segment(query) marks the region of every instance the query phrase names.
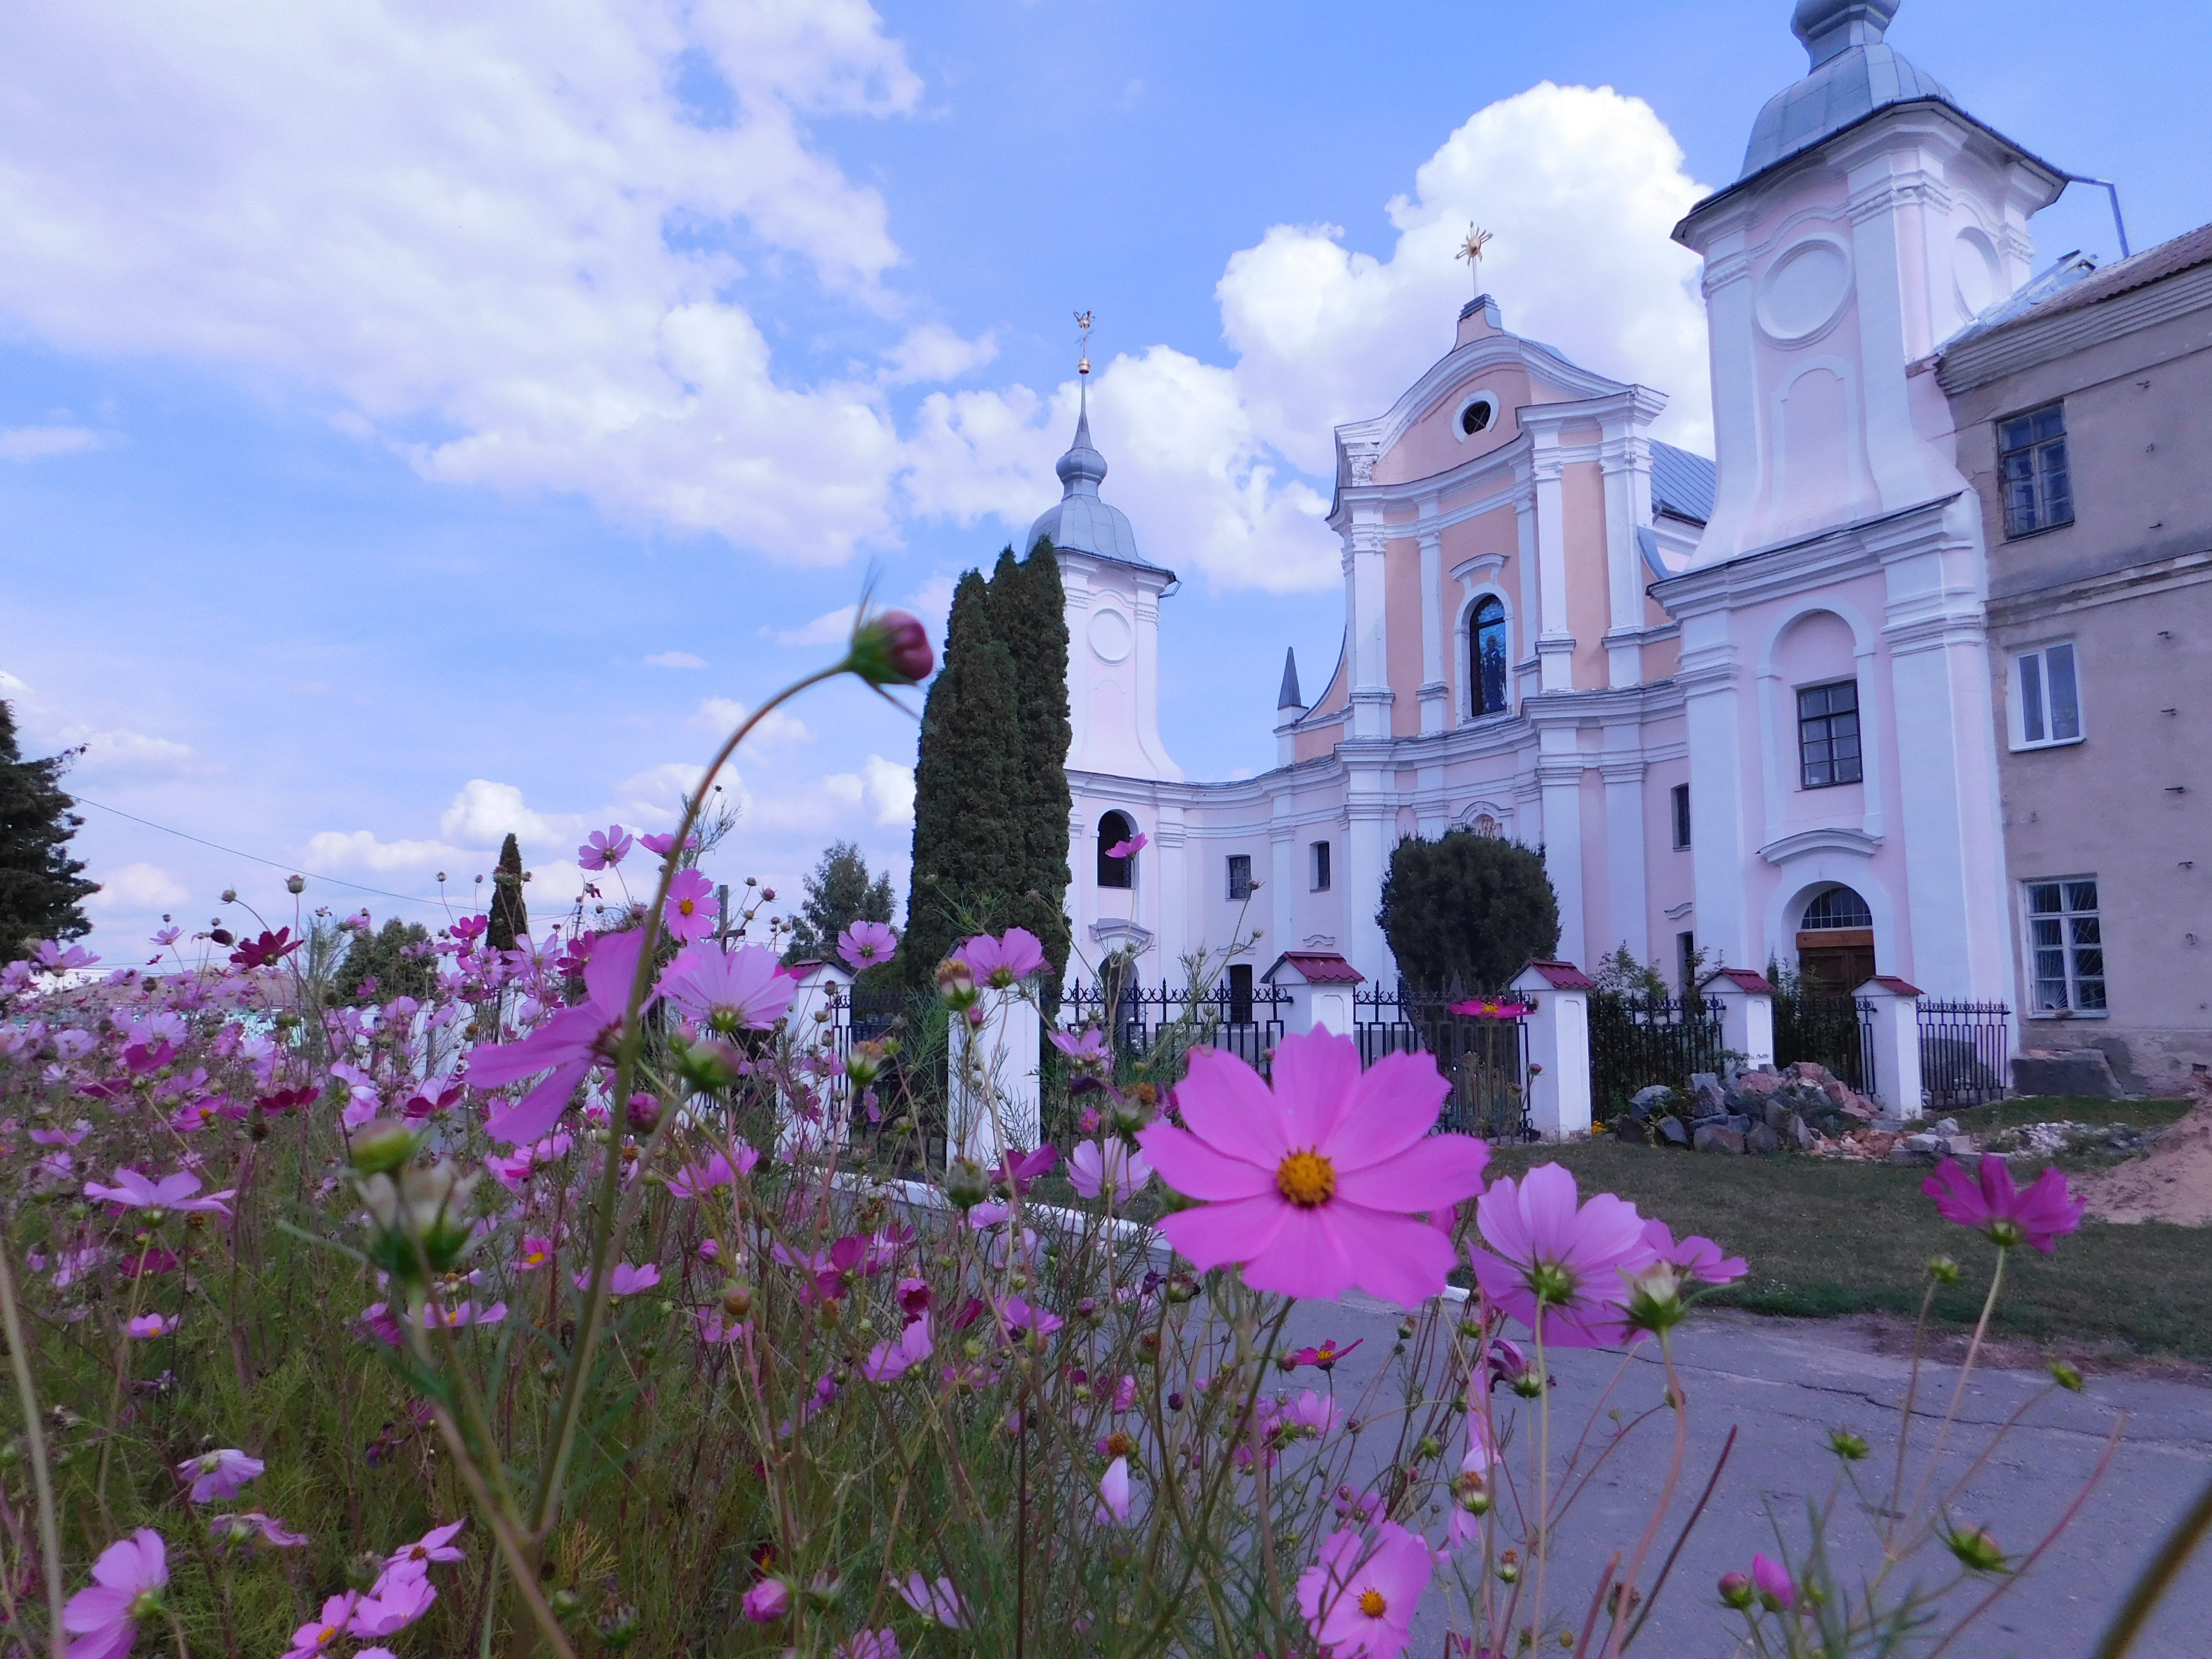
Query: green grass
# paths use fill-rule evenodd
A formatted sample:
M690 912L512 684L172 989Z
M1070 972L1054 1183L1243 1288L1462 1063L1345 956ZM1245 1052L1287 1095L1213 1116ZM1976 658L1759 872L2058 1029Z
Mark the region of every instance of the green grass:
M1563 1147L1499 1148L1492 1169L1504 1175L1553 1158L1572 1169L1585 1192L1610 1189L1682 1233L1707 1235L1749 1262L1749 1276L1712 1300L1759 1313L1822 1317L1862 1313L1915 1314L1926 1284L1926 1262L1937 1254L1952 1255L1966 1270L1960 1283L1938 1293L1934 1315L1947 1325L1970 1328L1978 1312L1996 1252L1977 1232L1942 1221L1921 1188L1927 1168L1853 1164L1802 1158L1728 1158L1628 1146L1601 1139ZM1993 1328L2005 1335L2104 1352L2212 1358L2212 1230L2154 1224L2120 1226L2087 1220L2047 1258L2031 1249L2014 1253ZM1956 1115L1963 1129L1991 1110L2016 1123L2060 1118L2092 1123L2170 1121L2180 1114L2178 1103L2021 1102ZM2031 1179L2039 1166L2015 1159L2015 1177Z
M2102 1127L2117 1125L2139 1128L2160 1127L2176 1121L2187 1111L2190 1103L2181 1100L2120 1100L2079 1097L2035 1097L2006 1101L1985 1107L1929 1114L1931 1121L1946 1117L1956 1121L1963 1133L1981 1135L2002 1128L2043 1121L2069 1121Z

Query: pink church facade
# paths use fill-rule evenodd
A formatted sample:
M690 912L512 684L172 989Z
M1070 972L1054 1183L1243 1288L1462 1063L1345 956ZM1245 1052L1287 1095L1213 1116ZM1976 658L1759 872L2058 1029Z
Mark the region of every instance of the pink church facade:
M1180 981L1184 957L1235 948L1231 968L1249 975L1290 951L1336 952L1372 982L1397 977L1375 913L1389 852L1401 838L1465 828L1541 848L1562 911L1560 955L1588 965L1620 947L1675 977L1692 947L1735 968L1783 963L1847 988L1879 972L1943 999L2023 1006L2018 929L2001 799L2002 666L1990 640L1989 534L1936 369L1944 343L2008 301L2031 277L2028 219L2063 189L2064 175L1976 120L1882 40L1897 0L1801 0L1794 21L1812 65L1759 114L1740 179L1697 206L1674 234L1704 258L1717 456L1711 463L1650 437L1665 393L1606 379L1511 332L1487 295L1464 308L1451 349L1382 415L1340 425L1332 526L1341 538L1346 628L1340 660L1310 702L1287 664L1273 771L1238 783L1187 781L1158 737L1159 609L1175 579L1139 556L1128 522L1096 498L1104 467L1084 428L1061 471L1070 494L1031 533L1054 535L1068 580L1073 726L1071 908L1082 953L1138 948L1146 976ZM1150 844L1130 863L1103 856L1133 831Z

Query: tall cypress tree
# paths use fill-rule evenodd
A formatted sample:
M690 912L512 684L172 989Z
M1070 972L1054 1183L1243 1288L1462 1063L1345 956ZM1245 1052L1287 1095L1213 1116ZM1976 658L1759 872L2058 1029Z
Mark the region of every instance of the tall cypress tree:
M70 811L75 802L58 785L73 752L26 762L20 755L11 707L0 700L0 962L26 957L40 939L79 938L90 929L79 902L99 885L82 878L83 862L69 855L68 842L83 820Z
M1019 878L1012 883L1012 922L1030 929L1043 944L1054 980L1064 974L1073 941L1064 907L1071 875L1068 860L1071 794L1065 769L1072 738L1067 680L1069 636L1066 623L1065 594L1055 553L1048 539L1041 538L1024 560L1016 561L1010 548L1001 554L989 586L994 631L1013 655L1017 672L1023 761L1018 805L1023 828Z
M970 570L957 587L947 629L944 665L925 702L917 763L913 870L902 957L909 982L926 986L968 926L1003 927L1024 873L1015 866L1026 839L1019 811L1024 762L1019 720L1018 675L1012 653L994 636L988 591L980 574Z
M494 876L494 892L488 915L487 940L491 947L504 951L515 948L518 939L528 937L529 925L523 889L524 873L517 836L510 831L505 837Z

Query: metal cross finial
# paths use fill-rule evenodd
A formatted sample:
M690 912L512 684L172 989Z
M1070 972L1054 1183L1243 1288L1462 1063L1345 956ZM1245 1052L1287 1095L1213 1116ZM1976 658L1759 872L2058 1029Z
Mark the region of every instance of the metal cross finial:
M1493 240L1492 234L1480 228L1470 221L1468 232L1459 248L1456 257L1468 260L1475 288L1479 292L1480 286L1479 270L1480 262L1488 244Z
M1074 313L1074 319L1080 332L1080 355L1079 367L1079 374L1086 376L1091 371L1087 352L1088 337L1092 327L1093 313L1090 309Z

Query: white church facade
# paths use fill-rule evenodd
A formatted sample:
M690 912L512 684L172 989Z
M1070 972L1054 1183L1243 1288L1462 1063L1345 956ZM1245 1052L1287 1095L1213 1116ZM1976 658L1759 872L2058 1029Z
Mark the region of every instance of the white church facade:
M1983 502L1958 467L1951 412L1932 368L1945 342L2029 280L2028 218L2063 189L2064 175L1980 123L1882 40L1896 0L1801 0L1794 21L1812 68L1760 113L1740 179L1694 208L1674 234L1704 258L1717 456L1711 462L1652 438L1664 392L1609 380L1511 331L1510 311L1485 295L1462 310L1450 349L1384 413L1339 426L1332 527L1341 538L1345 625L1340 659L1318 684L1286 663L1273 770L1240 782L1188 781L1159 738L1161 613L1176 579L1140 554L1133 527L1098 494L1107 468L1085 420L1060 468L1066 494L1030 530L1060 550L1071 636L1073 919L1082 954L1137 946L1146 977L1180 980L1180 958L1258 930L1234 964L1241 979L1295 951L1338 954L1373 983L1397 977L1376 912L1390 851L1401 838L1467 829L1540 848L1561 907L1560 956L1588 966L1621 946L1674 975L1693 946L1734 967L1802 966L1845 987L1878 972L1958 1000L2014 1000L2017 952L2001 819ZM1132 860L1105 855L1135 833L1146 842Z

